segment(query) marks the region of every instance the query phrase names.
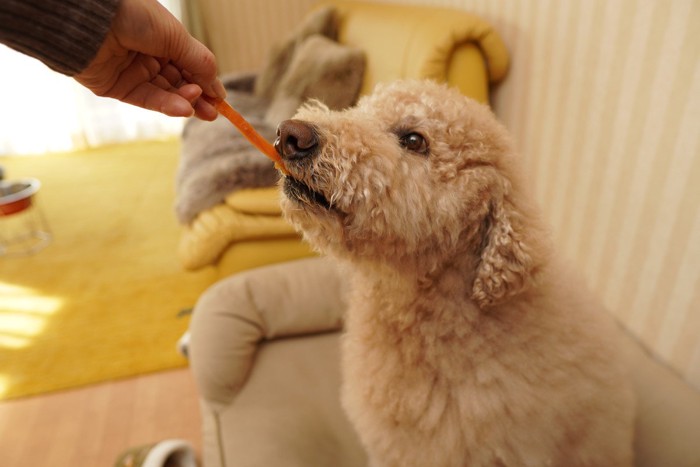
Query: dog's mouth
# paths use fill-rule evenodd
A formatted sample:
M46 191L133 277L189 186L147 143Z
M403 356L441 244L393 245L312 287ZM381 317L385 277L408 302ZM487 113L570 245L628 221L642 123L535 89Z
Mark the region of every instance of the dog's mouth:
M332 210L333 208L331 204L325 196L325 195L313 189L301 181L290 176L284 177L283 192L289 199L308 206L318 206L328 211Z

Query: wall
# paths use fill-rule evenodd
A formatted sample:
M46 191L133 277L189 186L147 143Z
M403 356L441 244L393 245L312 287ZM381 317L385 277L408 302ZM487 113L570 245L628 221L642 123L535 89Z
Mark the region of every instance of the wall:
M318 1L311 0L182 0L186 2L190 18L197 18L201 24L187 26L194 30L203 42L207 44L216 55L221 74L234 72L259 70L263 64L267 52L274 43L290 34L295 26Z
M647 343L649 347L700 389L700 27L700 2L692 0L657 2L641 0L606 1L602 0L407 0L403 3L433 4L463 9L482 15L501 32L512 53L513 65L507 80L495 91L493 103L498 115L512 131L531 174L539 201L551 223L562 253L576 261L585 272L590 283L611 310ZM225 30L225 34L211 34L211 42L225 70L257 70L271 42L284 36L314 1L199 0L211 31Z

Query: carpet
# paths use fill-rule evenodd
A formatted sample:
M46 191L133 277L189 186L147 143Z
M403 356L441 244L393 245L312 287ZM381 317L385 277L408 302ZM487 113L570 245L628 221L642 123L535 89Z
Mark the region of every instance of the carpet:
M43 183L36 199L53 233L53 243L34 255L18 257L0 257L0 399L31 395L183 366L188 362L176 352L176 342L188 326L189 317L180 312L193 306L197 298L214 279L214 270L185 272L178 263L175 254L179 236L179 227L173 214L174 180L179 152L179 140L167 140L118 145L71 153L24 157L0 157L6 179L34 177Z

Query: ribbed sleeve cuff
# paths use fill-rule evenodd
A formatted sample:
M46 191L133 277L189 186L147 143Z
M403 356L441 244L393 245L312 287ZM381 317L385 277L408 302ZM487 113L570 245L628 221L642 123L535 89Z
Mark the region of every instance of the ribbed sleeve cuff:
M0 42L40 60L53 69L67 75L73 75L83 70L95 56L103 42L117 8L119 0L0 0Z

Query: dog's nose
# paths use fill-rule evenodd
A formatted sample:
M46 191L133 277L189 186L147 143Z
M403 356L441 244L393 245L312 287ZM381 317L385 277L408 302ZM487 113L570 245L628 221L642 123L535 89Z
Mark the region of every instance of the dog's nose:
M290 119L280 123L277 129L277 138L274 144L277 151L283 159L299 159L309 157L315 154L319 144L318 138L312 126L307 123L300 120Z

